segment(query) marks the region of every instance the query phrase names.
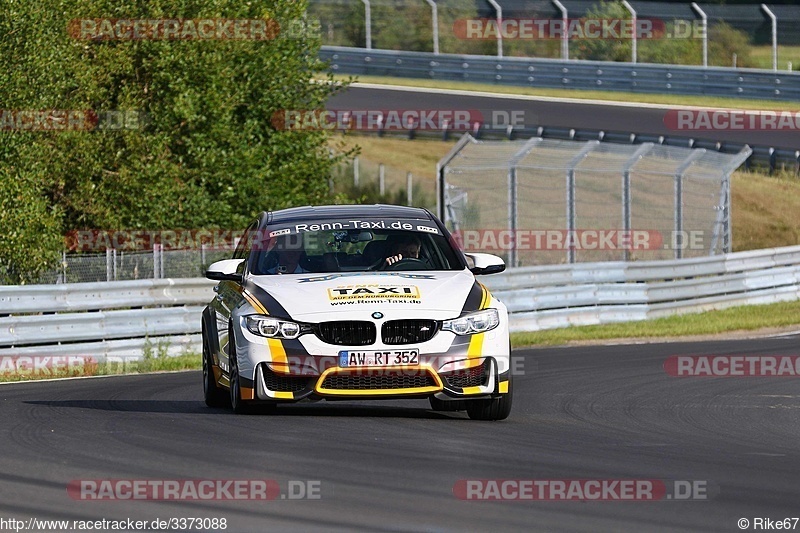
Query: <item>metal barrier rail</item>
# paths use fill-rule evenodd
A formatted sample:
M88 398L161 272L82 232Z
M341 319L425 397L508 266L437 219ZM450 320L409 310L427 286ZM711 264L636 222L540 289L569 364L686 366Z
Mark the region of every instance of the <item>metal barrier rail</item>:
M800 73L753 69L740 69L675 65L642 64L596 61L567 61L551 59L462 55L404 51L323 46L319 55L322 60L329 61L333 72L341 74L355 74L466 81L531 87L606 90L667 94L701 95L765 100L795 100L800 98Z
M585 263L566 265L515 268L481 280L507 305L511 314L511 330L517 331L640 320L674 314L743 305L795 300L800 299L800 246L734 253L720 256L668 261ZM144 344L167 343L168 353L175 354L185 350L200 351L200 317L202 306L213 297L213 282L202 279L163 279L151 280L36 286L0 286L0 356L84 355L96 358L141 357Z
M518 331L640 320L684 312L695 312L741 305L796 300L800 298L800 246L733 253L727 255L668 261L616 262L515 268L483 280L496 296L507 305L511 314L511 330Z

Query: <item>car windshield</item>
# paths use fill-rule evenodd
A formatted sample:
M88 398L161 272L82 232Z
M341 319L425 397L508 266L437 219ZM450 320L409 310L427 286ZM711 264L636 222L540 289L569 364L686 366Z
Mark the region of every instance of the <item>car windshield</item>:
M270 226L260 234L261 239L255 238L252 246L250 271L256 275L306 273L356 272L379 271L462 270L465 265L458 252L432 221L426 220L375 220L307 221Z

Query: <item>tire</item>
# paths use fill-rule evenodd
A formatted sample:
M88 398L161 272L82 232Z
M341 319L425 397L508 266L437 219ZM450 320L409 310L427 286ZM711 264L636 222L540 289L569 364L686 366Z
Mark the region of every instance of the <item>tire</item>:
M469 418L475 420L489 420L493 421L506 419L510 413L512 405L512 380L510 375L509 378L508 392L499 398L480 400L468 401L466 408Z
M226 407L230 406L230 399L226 391L218 386L214 377L212 365L212 357L206 333L205 326L202 333L202 357L203 381L204 399L207 406L216 408L219 407Z
M467 402L462 400L449 401L441 400L433 396L429 397L431 409L438 412L453 412L465 410Z

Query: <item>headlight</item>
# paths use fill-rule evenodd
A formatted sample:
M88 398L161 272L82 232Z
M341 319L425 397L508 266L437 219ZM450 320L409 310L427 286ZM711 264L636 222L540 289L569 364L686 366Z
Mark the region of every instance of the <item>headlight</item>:
M246 328L254 334L266 337L275 338L294 339L300 336L304 331L300 324L290 321L280 320L275 318L256 315L245 316Z
M442 331L450 331L458 335L467 335L489 331L493 329L499 325L499 312L495 309L487 309L466 315L460 318L443 321Z

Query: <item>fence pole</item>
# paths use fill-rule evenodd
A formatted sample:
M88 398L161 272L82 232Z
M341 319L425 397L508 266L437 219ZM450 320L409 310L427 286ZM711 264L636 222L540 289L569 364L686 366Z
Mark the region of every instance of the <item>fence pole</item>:
M502 59L503 55L503 48L502 25L503 18L502 11L502 7L494 0L487 0L492 6L495 9L497 17L496 19L497 23L497 57Z
M379 194L383 197L385 190L385 166L382 162L379 165Z
M566 176L567 180L566 188L567 198L567 238L564 242L574 243L576 234L576 205L575 192L576 188L575 179L575 167L584 159L600 144L600 141L595 140L588 141L578 153L568 164ZM567 255L567 262L571 264L576 262L575 246L572 244L568 246Z
M692 2L691 5L692 9L701 17L702 24L703 38L702 44L703 62L703 67L708 67L708 28L707 15L700 7L696 2Z
M534 137L526 142L509 160L508 182L508 226L512 237L512 245L509 254L509 262L511 267L519 266L517 249L518 245L516 240L518 225L518 190L517 167L520 161L538 145L542 142L542 138Z
M407 198L407 206L413 206L413 176L411 172L407 172L406 180Z
M633 154L628 160L623 168L622 197L622 216L623 230L628 237L627 241L631 242L632 220L632 211L631 206L632 202L630 184L630 178L631 170L635 164L639 161L654 147L654 143L643 143ZM630 261L630 249L626 246L623 251L623 261Z
M432 20L433 42L433 53L438 56L439 53L439 42L438 19L438 10L436 2L433 0L424 0L430 5L432 12Z
M771 21L772 45L772 67L773 71L777 71L777 18L772 10L765 4L761 4L761 8L767 15Z
M366 49L371 50L372 46L371 8L370 0L360 0L364 3L365 9L365 20L366 42Z
M454 147L441 159L437 162L436 169L436 205L437 215L446 225L447 221L446 182L445 175L447 167L450 163L460 152L467 144L475 140L469 133L464 133Z
M353 160L353 184L356 189L359 185L359 157L355 156Z
M681 162L676 169L674 179L674 235L670 242L675 246L674 255L675 260L683 258L683 247L685 246L683 228L683 181L685 174L694 161L700 158L706 153L706 149L695 149L692 153Z
M553 4L562 12L562 35L561 52L563 60L569 60L569 38L568 31L569 27L568 12L566 7L558 0L552 0Z
M638 34L637 17L637 13L631 5L627 0L622 0L623 6L630 12L632 19L633 32L632 37L632 63L635 64L637 63L637 52Z
M112 281L112 270L113 270L111 262L112 258L111 257L111 249L107 247L106 252L106 281Z

